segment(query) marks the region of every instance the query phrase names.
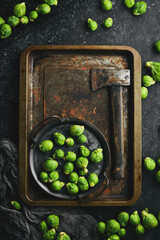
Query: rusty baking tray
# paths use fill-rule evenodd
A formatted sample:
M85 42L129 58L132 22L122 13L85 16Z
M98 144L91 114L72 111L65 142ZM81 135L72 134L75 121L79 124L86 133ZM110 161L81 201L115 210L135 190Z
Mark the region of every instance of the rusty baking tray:
M91 68L129 69L131 74L131 85L123 88L123 119L125 171L125 177L121 180L114 180L112 177L112 168L109 169L108 175L110 179L110 185L103 193L94 200L88 203L83 203L84 206L125 206L130 205L137 201L141 193L141 60L140 56L136 50L130 47L124 46L32 46L23 51L20 61L20 105L19 128L19 192L22 199L28 204L38 206L79 206L83 204L76 200L63 200L50 196L38 187L31 174L29 166L29 153L30 135L35 126L40 122L49 117L56 115L62 118L77 118L85 120L98 127L105 137L109 144L112 152L111 136L112 137L110 114L110 107L109 94L107 88L102 88L95 92L92 91L90 80L91 76L90 72Z

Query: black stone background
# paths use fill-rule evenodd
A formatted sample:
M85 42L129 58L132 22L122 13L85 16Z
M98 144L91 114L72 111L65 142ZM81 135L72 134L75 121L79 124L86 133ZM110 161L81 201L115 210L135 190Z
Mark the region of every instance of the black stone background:
M137 17L133 15L131 10L126 9L123 5L121 0L113 0L113 9L109 12L103 12L100 7L99 0L59 0L59 5L53 8L52 12L48 15L44 16L40 16L36 22L30 23L26 26L17 26L14 30L12 36L7 39L0 39L0 137L10 138L18 147L18 143L19 89L19 60L22 52L27 46L39 44L45 45L50 44L57 45L61 44L66 45L78 44L83 45L102 45L127 45L137 49L142 58L142 73L147 75L148 71L145 67L146 60L155 61L160 61L160 54L155 51L153 46L156 41L160 39L160 0L145 0L148 4L148 9L146 14ZM157 160L160 154L160 83L156 83L155 85L149 88L149 95L147 99L143 101L142 108L143 121L142 126L143 133L142 146L143 158L149 156ZM83 211L90 214L98 221L104 221L108 219L115 218L120 211L125 210L131 213L135 210L141 211L147 206L152 213L157 214L160 209L160 185L155 182L154 177L156 171L150 172L143 170L142 193L138 202L133 207L101 207L83 208ZM136 236L132 227L128 227L127 237L124 239L133 240L131 239L160 240L160 227L152 231L148 232L140 238ZM15 0L0 0L0 15L5 18L12 14L12 10L15 3L20 2ZM86 26L86 21L89 17L95 19L99 23L99 27L96 32L90 32ZM106 17L112 17L114 21L113 27L107 30L103 28L101 24ZM26 0L28 11L33 9L41 0L32 1ZM2 237L5 240L5 236Z

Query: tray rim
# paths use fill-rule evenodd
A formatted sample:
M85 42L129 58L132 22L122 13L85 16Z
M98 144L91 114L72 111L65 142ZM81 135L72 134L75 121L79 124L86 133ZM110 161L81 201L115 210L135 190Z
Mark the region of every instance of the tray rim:
M109 45L32 45L25 49L22 53L20 60L20 81L19 104L19 194L23 201L29 205L36 206L96 206L128 206L134 203L139 199L141 192L141 168L142 142L142 127L141 104L141 96L140 92L141 88L141 81L138 80L141 79L141 58L138 52L133 48L129 46ZM27 185L28 173L26 166L28 166L28 148L27 129L28 107L28 93L27 89L28 83L28 77L27 73L29 68L28 60L29 56L32 52L37 50L39 51L50 50L96 50L94 51L102 50L106 51L110 50L115 51L127 51L131 53L133 57L134 67L133 69L134 81L133 97L134 103L134 121L133 119L134 131L133 151L134 159L134 178L133 195L131 199L127 200L101 200L101 205L99 201L92 201L89 203L81 203L75 200L63 200L59 201L58 199L51 200L45 199L34 200L29 197ZM24 158L25 164L20 160Z

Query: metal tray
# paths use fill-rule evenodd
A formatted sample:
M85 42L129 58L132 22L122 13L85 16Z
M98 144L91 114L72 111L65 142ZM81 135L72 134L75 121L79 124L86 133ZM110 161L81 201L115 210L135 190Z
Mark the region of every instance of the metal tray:
M31 46L24 51L21 57L20 64L20 107L19 130L19 191L20 195L25 202L31 205L70 206L78 206L83 204L76 200L65 200L56 198L42 191L32 177L29 166L29 155L30 135L33 129L38 123L51 116L56 115L65 118L79 118L85 120L98 127L105 137L108 142L112 152L113 151L111 141L112 134L110 126L110 108L109 95L107 89L103 88L93 93L91 89L90 78L90 69L94 67L98 67L126 69L130 69L131 75L131 85L128 87L123 87L124 136L125 146L125 176L123 180L116 180L112 179L112 169L107 173L110 179L110 186L96 199L88 203L82 203L86 206L124 206L133 204L139 198L141 191L141 60L139 55L135 49L124 46ZM89 197L94 197L92 192ZM96 195L101 189L97 189Z

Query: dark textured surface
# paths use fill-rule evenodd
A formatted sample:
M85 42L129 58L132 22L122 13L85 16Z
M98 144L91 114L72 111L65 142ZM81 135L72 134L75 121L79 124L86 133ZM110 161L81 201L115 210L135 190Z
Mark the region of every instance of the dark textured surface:
M19 59L22 52L26 47L36 44L79 44L88 45L92 44L117 45L128 45L138 50L142 58L142 70L143 74L148 73L144 66L146 60L156 61L160 61L160 55L156 53L153 47L154 42L160 39L159 25L160 19L160 4L159 0L146 1L148 4L148 12L142 16L136 17L131 14L130 10L125 9L121 1L113 0L113 10L108 13L101 11L98 0L74 0L64 1L60 0L59 6L52 11L50 15L40 17L35 23L31 23L26 26L18 26L14 31L11 37L5 40L0 40L0 81L1 85L0 92L0 136L9 138L18 144L18 110L19 72ZM143 154L143 158L149 156L157 159L160 155L160 103L159 99L160 93L160 84L156 83L155 85L149 88L149 95L147 99L143 101L142 111L143 113L143 140L142 144ZM160 186L155 182L154 177L155 172L149 172L143 171L142 194L140 199L133 207L127 208L122 208L131 212L136 209L140 211L147 206L155 215L160 210L160 206L159 202L160 198ZM106 220L114 217L123 209L118 207L114 208L108 207L103 208L84 208L83 211L89 213L98 220ZM114 23L113 27L108 30L104 29L100 24L96 32L93 33L88 31L86 25L86 19L89 17L96 19L101 24L106 17L113 17ZM16 1L9 1L0 0L1 17L5 17L11 14L13 5ZM149 232L142 238L146 240L158 240L160 237L160 227L155 230ZM126 239L139 239L135 236L133 228L129 228ZM30 4L31 8L35 5ZM29 0L25 2L29 4Z

